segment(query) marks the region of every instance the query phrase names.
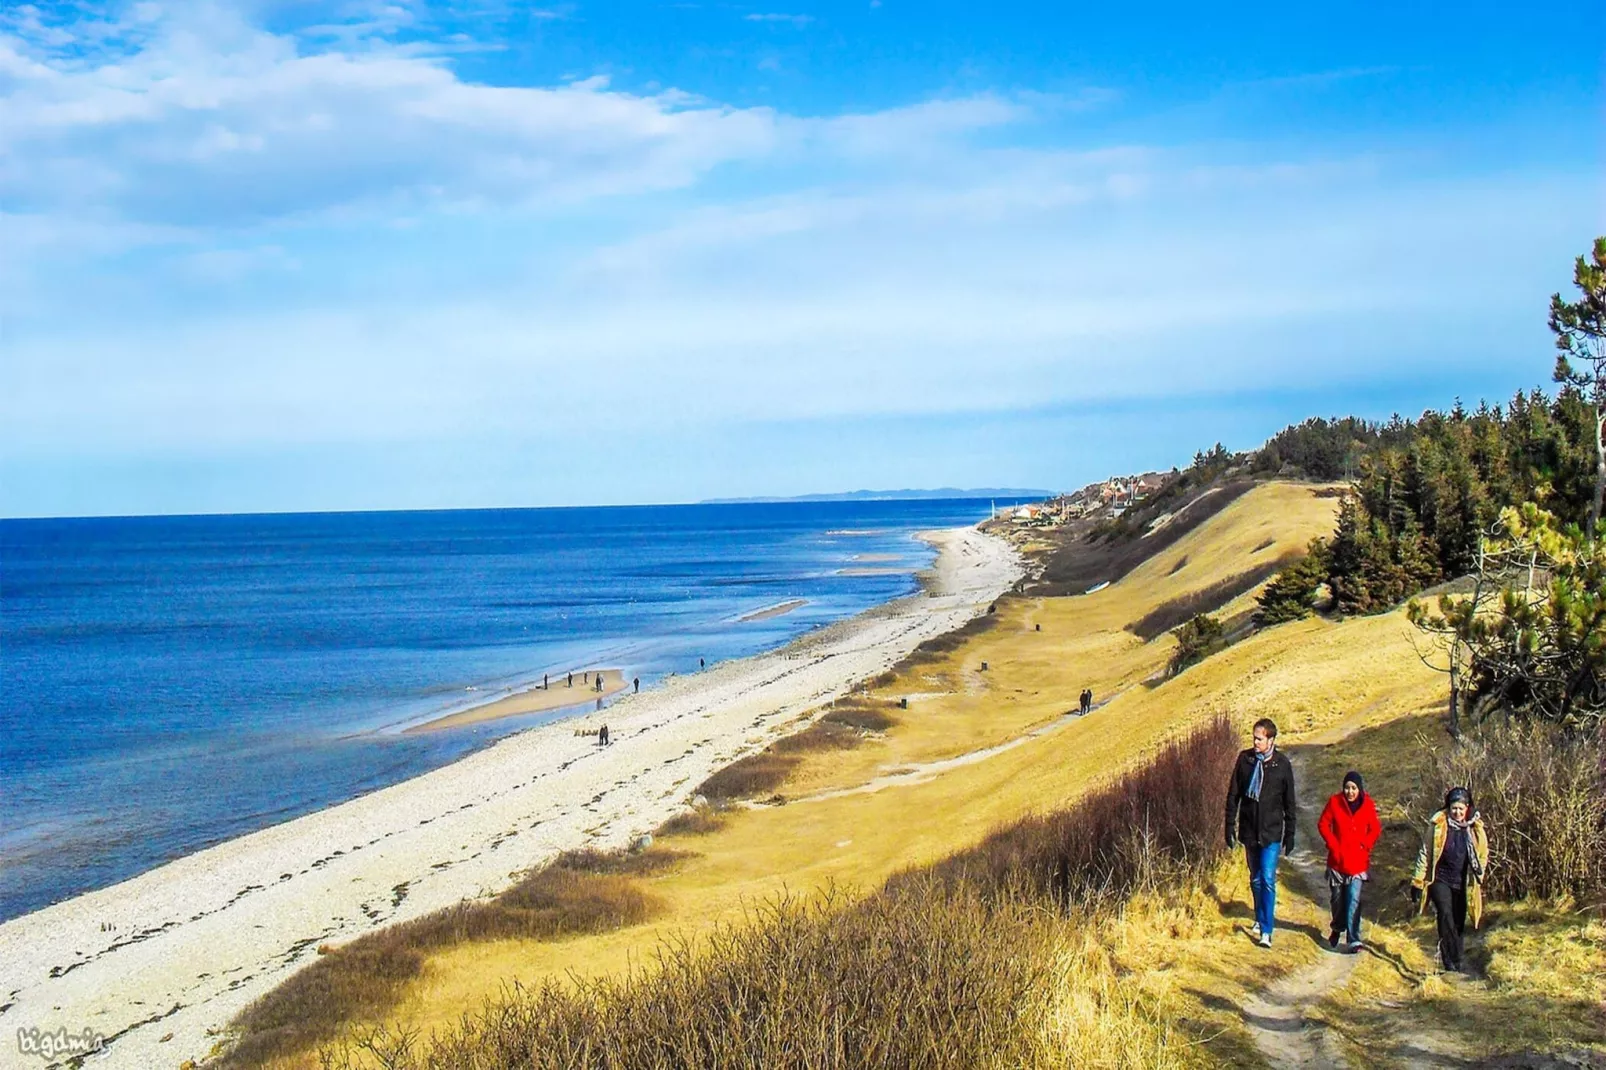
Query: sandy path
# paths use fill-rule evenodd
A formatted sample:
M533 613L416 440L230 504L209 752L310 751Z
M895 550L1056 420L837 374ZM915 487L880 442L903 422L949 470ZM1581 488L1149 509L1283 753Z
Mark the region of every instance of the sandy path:
M1325 952L1314 962L1275 981L1259 994L1243 1003L1243 1019L1257 1047L1272 1067L1302 1070L1342 1070L1347 1064L1335 1039L1328 1032L1324 1024L1306 1017L1306 1009L1318 1003L1327 993L1347 982L1360 956ZM1296 784L1306 785L1300 793L1301 824L1295 850L1288 856L1292 864L1294 880L1288 883L1299 886L1316 905L1319 916L1316 922L1325 933L1328 922L1325 847L1316 832L1317 813L1311 801L1319 798L1324 806L1328 796L1312 789L1303 763L1295 762ZM1291 930L1283 939L1297 938Z
M571 846L621 846L683 806L689 791L715 769L764 744L793 719L889 667L923 640L956 628L1011 585L1022 574L1019 558L1007 544L969 528L928 535L942 550L926 591L814 633L779 651L733 662L619 700L604 714L616 744L602 750L575 734L573 721L520 733L451 765L335 807L216 846L116 885L0 925L0 1028L99 1032L107 1038L106 1050L87 1061L90 1067L169 1067L206 1054L231 1016L313 956L318 943L338 941L508 886L514 875ZM0 1044L0 1065L38 1067L51 1064Z

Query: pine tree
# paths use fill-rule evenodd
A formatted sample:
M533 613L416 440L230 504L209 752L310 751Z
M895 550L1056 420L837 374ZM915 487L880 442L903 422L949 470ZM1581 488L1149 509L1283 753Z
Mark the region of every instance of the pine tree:
M1606 235L1595 240L1591 257L1579 256L1575 262L1574 283L1582 296L1575 302L1564 302L1558 292L1551 299L1549 326L1556 337L1557 357L1553 376L1555 381L1575 389L1590 411L1594 442L1594 483L1586 535L1593 540L1601 519L1603 495L1606 491L1606 409Z

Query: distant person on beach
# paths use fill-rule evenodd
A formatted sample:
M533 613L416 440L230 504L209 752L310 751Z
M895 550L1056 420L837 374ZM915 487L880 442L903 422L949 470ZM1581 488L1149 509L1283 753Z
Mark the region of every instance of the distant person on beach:
M1277 727L1273 721L1264 718L1253 724L1252 747L1239 753L1229 785L1225 810L1225 838L1229 851L1241 842L1248 864L1255 919L1251 932L1262 947L1270 947L1275 921L1277 865L1282 854L1292 849L1295 833L1296 807L1295 779L1292 765L1276 748Z
M567 681L566 686L572 688L573 678L572 670L567 673Z
M633 679L633 687L635 693L639 693L639 688L640 684L639 677Z
M704 658L700 657L699 660L699 666L700 670L706 668L706 663Z
M549 678L548 674L543 673L543 689L549 689Z
M1469 907L1474 931L1481 925L1482 885L1489 861L1489 850L1485 828L1468 789L1457 786L1448 791L1443 808L1429 818L1416 862L1410 895L1420 914L1430 899L1436 912L1439 953L1443 970L1453 972L1464 972L1464 926Z
M609 742L609 731L607 725L602 725L599 731L598 740L598 746L606 746Z
M1364 781L1357 771L1345 773L1340 792L1331 796L1318 821L1318 830L1328 848L1327 877L1330 894L1331 922L1328 940L1330 948L1337 949L1342 935L1350 953L1356 953L1364 949L1360 934L1361 900L1364 882L1369 880L1370 855L1381 834L1381 825L1374 803L1364 789Z

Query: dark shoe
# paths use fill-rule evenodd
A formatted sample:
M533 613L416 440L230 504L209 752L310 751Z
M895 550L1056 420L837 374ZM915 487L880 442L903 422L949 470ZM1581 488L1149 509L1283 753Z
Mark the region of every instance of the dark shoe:
M1332 929L1329 934L1328 941L1330 948L1337 950L1340 941L1341 934L1338 929Z

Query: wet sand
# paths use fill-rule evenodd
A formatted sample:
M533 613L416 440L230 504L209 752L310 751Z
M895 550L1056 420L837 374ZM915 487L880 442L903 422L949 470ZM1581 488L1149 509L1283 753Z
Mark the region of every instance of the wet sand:
M586 682L584 673L575 672L573 687L566 685L567 676L554 681L549 688L534 688L488 703L431 720L405 729L404 734L429 732L498 720L502 718L547 712L593 704L599 698L608 698L625 690L629 685L619 669L590 670L591 682ZM597 674L603 677L603 688L597 691L594 681Z

